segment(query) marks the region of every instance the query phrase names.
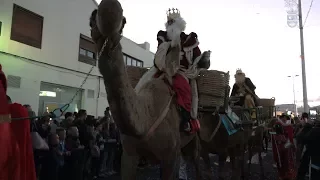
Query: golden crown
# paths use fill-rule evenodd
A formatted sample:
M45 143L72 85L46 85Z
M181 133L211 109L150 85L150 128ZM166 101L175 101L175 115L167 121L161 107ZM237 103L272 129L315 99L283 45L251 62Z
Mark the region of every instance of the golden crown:
M168 8L170 9L167 11L167 18L168 20L172 20L178 18L182 17L180 15L180 11L176 8L170 8L172 9Z
M243 74L243 72L240 68L236 70L236 74Z

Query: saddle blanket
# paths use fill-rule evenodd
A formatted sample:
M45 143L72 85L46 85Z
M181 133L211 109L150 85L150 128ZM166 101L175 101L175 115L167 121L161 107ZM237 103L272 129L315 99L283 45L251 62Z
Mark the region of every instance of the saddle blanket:
M236 129L233 123L231 118L227 115L223 114L220 115L221 119L221 120L229 135L229 136L237 132L238 132L239 129Z

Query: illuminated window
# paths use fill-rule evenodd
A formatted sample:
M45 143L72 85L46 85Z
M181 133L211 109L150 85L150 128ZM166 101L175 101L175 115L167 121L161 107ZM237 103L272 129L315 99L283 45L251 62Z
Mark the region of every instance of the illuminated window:
M40 91L39 97L40 96L51 97L56 97L56 92L48 91Z

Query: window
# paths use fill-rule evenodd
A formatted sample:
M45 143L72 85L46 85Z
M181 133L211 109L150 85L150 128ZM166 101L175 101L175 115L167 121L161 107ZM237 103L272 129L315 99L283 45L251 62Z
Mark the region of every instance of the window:
M142 62L141 61L137 61L137 65L138 67L142 67Z
M123 59L125 64L126 64L126 57L127 56L123 55Z
M133 58L131 63L133 63L131 65L133 66L137 66L137 61L134 59Z
M143 61L141 61L125 54L123 55L124 59L124 63L129 66L143 67Z
M19 6L15 4L14 3L13 10L12 22L11 33L11 40L12 40L31 46L41 49L42 43L43 21L43 17L30 11Z
M96 52L96 48L95 44L90 38L85 36L81 34L80 35L79 53L79 61L90 65L94 65L95 66L97 62L96 57L97 53Z
M127 63L126 64L130 66L131 66L131 58L129 57L125 58L127 59Z

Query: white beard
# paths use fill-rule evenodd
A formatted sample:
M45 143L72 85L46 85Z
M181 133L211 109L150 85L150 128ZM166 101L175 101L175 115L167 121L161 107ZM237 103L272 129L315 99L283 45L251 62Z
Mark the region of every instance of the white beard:
M245 81L245 76L236 76L235 80L236 84L243 84Z
M178 24L177 23L173 23L173 24L166 27L167 35L168 39L171 40L177 40L175 39L180 38L180 35L182 31Z

